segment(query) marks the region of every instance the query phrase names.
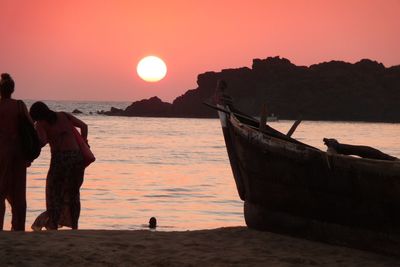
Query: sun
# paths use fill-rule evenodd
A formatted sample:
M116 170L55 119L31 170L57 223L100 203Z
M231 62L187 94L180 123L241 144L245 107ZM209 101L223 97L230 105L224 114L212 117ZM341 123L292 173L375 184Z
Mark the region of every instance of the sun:
M163 79L166 75L167 71L167 67L165 63L161 58L154 56L147 56L142 59L139 62L137 66L137 73L141 79L142 78L144 81L151 82L157 82Z

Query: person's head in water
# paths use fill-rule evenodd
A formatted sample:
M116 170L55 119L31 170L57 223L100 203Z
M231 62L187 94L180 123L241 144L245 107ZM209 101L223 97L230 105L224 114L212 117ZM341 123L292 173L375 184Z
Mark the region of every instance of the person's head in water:
M149 221L149 228L151 229L155 229L157 225L157 221L155 217L151 217Z
M14 91L15 84L14 81L8 73L2 73L1 75L0 86L0 90L1 98L11 98L11 96Z
M40 121L44 120L50 124L54 124L57 120L57 116L55 112L50 109L46 104L40 101L33 103L32 105L29 112L31 117L34 121Z

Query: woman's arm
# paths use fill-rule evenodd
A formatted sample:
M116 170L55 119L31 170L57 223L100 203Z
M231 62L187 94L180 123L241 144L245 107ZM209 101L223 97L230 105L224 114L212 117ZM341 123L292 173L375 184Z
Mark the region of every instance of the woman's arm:
M87 143L88 132L88 128L87 124L82 121L74 116L70 114L66 113L65 113L68 118L71 122L73 126L80 128L80 129L81 134L83 138Z

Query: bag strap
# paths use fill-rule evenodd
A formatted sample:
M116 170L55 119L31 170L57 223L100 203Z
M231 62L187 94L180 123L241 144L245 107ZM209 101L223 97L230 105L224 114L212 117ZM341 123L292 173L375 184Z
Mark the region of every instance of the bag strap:
M19 119L21 120L25 119L29 121L33 126L34 124L34 123L29 115L30 114L24 111L27 110L23 108L26 107L23 101L21 100L17 100Z
M23 101L21 100L17 100L18 112L20 118L23 118L25 115L26 117L26 115L23 108Z

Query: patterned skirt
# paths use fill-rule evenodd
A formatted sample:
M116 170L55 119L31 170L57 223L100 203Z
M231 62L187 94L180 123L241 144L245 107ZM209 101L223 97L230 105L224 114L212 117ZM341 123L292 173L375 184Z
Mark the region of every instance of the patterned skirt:
M57 229L63 226L71 227L73 229L77 229L80 212L80 188L83 182L84 172L84 168L83 159L80 151L63 151L61 152L52 152L50 167L47 177L46 186L46 206L47 210L38 216L32 226L32 230L40 230L44 227L47 229Z

